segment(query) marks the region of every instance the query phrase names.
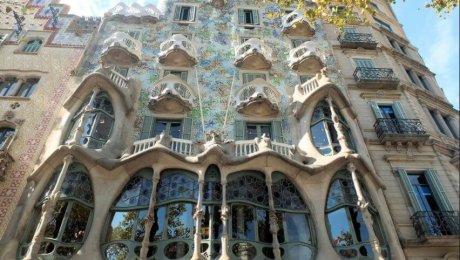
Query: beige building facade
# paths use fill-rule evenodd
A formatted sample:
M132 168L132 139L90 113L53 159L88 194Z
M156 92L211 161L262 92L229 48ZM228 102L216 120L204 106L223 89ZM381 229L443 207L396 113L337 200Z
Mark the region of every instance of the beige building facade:
M52 30L9 31L0 52L12 58L1 63L0 103L6 112L1 126L4 162L1 199L10 203L2 205L0 259L406 259L459 259L459 177L458 172L459 114L447 100L432 73L407 39L390 6L384 1L375 0L376 15L368 18L372 25L349 25L341 32L329 24L306 21L301 11L248 1L164 1L161 7L119 4L107 11L103 18L82 18L53 13L58 4L45 2L41 7L26 3L36 13L24 20L39 19L48 10ZM13 89L25 83L5 84L13 77L39 77L38 85L28 97L18 97L24 92ZM280 19L268 18L272 11L284 12Z

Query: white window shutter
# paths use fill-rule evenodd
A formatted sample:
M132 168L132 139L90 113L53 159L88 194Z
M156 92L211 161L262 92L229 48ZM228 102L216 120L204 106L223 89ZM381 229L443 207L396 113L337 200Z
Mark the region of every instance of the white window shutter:
M271 125L272 129L272 134L273 136L271 138L272 140L278 142L283 143L285 142L284 139L282 125L282 121L280 120L274 120Z
M175 7L174 20L178 21L179 19L180 21L181 7L182 6L177 6Z
M253 22L253 24L258 25L259 23L259 19L258 10L252 10Z
M154 121L152 116L144 116L143 125L142 123L141 133L139 139L140 140L147 139L151 137L151 133L155 132L152 130L154 130L152 126L153 126L153 121Z
M407 118L405 113L400 102L399 101L395 101L392 106L396 116L399 119L403 119Z
M244 9L238 9L238 14L239 24L245 24L244 13Z
M189 21L194 21L195 19L196 8L195 6L191 6L190 9Z
M453 211L453 209L441 184L439 180L437 175L438 175L436 171L432 169L427 169L425 172L425 176L427 180L438 205L443 211Z

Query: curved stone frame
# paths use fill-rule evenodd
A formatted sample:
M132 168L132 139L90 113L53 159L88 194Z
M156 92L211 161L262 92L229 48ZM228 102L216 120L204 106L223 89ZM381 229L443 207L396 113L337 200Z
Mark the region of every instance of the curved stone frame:
M353 243L351 245L337 246L332 245L341 259L391 259L390 249L387 242L387 236L379 217L377 208L372 201L371 196L368 192L360 175L358 175L354 166L349 164L348 169L338 171L331 177L325 202L325 209L324 224L326 225L329 237L332 244L331 230L328 215L339 210L344 209L349 227L351 232L351 238ZM348 208L355 208L360 215L362 220L361 225L365 225L364 227L370 241L357 242L357 232L351 218ZM344 196L342 200L329 207L328 203L334 183L341 180L347 181L349 193L345 194L347 188L343 188L343 182L339 183L341 188L340 194ZM373 255L369 256L362 256L361 249L367 246L365 250L369 250ZM346 256L347 250L354 251L356 255L350 254ZM371 225L372 229L368 229Z
M0 121L0 129L6 128L13 129L14 131L12 135L8 136L5 140L3 147L0 147L0 182L2 182L6 180L7 176L7 171L11 164L15 161L10 152L10 148L16 138L17 137L20 125L17 124L7 119L5 119Z
M41 242L55 244L51 249L50 253L39 255L45 258L56 256L59 257L55 250L60 247L65 248L74 247L74 251L68 251L71 255L75 255L85 243L93 221L94 213L94 195L92 181L87 167L81 162L69 162L64 159L64 165L58 165L46 180L41 181L37 188L34 192L34 196L36 200L28 202L31 207L31 214L23 214L22 221L29 221L23 227L23 233L17 233L18 239L20 243L17 250L17 257L21 259L24 257L35 259L36 255L29 255L30 251L29 247L36 243L40 243L39 247L42 247ZM70 172L83 173L87 179L91 193L91 203L76 197L74 195L66 196L62 190L62 185L56 202L66 202L62 221L59 225L58 233L56 238L44 237L36 241L37 230L41 225L39 220L43 220L43 215L50 211L54 215L56 208L48 208L50 201L53 200L53 190L60 177L59 175L64 174L65 180ZM83 207L89 211L86 225L83 234L80 242L74 242L68 243L62 241L64 233L69 231L66 229L70 219L68 215L77 207ZM79 232L73 236L81 236L82 234ZM77 169L69 169L69 167L73 166ZM66 182L71 182L75 180L71 179ZM51 193L46 195L45 191ZM69 257L68 252L67 255L60 255ZM62 172L64 168L66 172Z

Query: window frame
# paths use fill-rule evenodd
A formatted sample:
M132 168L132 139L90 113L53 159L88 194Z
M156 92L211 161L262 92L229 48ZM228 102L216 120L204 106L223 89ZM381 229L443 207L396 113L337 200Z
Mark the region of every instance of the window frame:
M21 46L20 51L21 53L34 54L38 53L38 52L43 46L43 39L39 38L30 38L32 39L27 39L23 45Z
M29 98L36 90L38 86L40 79L38 78L30 78L26 80L18 87L17 93L14 95L20 97ZM22 91L23 93L25 88L25 95L22 95Z
M197 22L198 6L197 4L185 3L175 3L172 8L172 17L171 21L176 23L189 24ZM182 8L183 8L186 7L190 8L189 11L188 15L191 16L188 20L182 20L180 16L181 16ZM179 9L180 11L179 15L176 14ZM177 15L178 16L180 17L178 19Z
M253 29L253 28L262 26L263 22L261 13L259 9L260 8L255 7L247 6L236 7L236 20L238 25L241 26L245 27L247 29ZM247 23L246 18L246 12L247 12L250 11L251 13L251 17L252 23Z

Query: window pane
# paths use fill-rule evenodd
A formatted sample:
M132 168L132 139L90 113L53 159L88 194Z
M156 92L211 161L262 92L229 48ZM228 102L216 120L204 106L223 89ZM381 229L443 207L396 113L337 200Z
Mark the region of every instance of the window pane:
M137 223L134 235L134 240L138 242L142 242L145 234L145 219L147 215L147 210L143 210L139 211L135 221Z
M161 240L163 236L164 226L166 218L166 209L165 207L161 207L154 210L155 217L155 222L153 226L152 227L150 235L150 241L156 241Z
M66 211L68 204L67 202L63 201L58 201L55 207L51 220L47 225L46 227L44 236L50 238L57 238Z
M316 147L320 147L329 146L329 142L325 128L323 123L318 123L311 128L311 131L313 142L314 143Z
M358 242L369 241L369 234L362 215L359 209L350 207L348 208L353 225L356 237L358 241Z
M261 125L260 127L261 135L264 134L265 134L266 137L270 137L272 136L271 131L271 126L269 125Z
M108 234L107 241L122 240L130 240L134 229L135 222L137 218L137 211L131 211L127 212L115 212L115 213L112 219Z
M154 135L155 136L159 135L163 132L167 133L166 132L167 126L167 122L157 121L155 122Z
M111 131L113 123L113 118L104 113L98 111L98 115L96 123L96 127L92 135L94 138L102 140L107 140L110 136Z
M170 204L168 208L168 225L167 229L168 239L177 238L191 238L193 234L193 226L194 228L193 219L193 209L192 204L186 203L176 203L174 204Z
M201 238L204 239L209 239L210 227L209 227L212 215L211 209L212 211L212 206L203 206L203 216L201 222Z
M175 138L181 138L182 136L182 124L179 122L171 122L170 125L170 135Z
M213 206L213 210L212 235L212 239L220 239L221 237L223 228L221 219L220 206Z
M305 246L299 245L297 245L292 247L287 250L285 259L312 259L312 253L311 249Z
M348 246L353 244L353 238L351 228L349 224L348 217L344 208L340 208L340 209L332 212L327 215L331 236L333 246Z
M238 239L251 240L255 240L255 227L254 208L249 206L241 205L233 205L232 208L232 237Z
M247 139L250 140L254 139L254 138L258 137L257 134L257 126L255 125L247 125L246 130L247 128Z
M62 239L63 242L70 243L82 242L85 235L86 227L89 219L90 213L90 209L80 204L75 202L73 205L72 209L68 218L66 226Z
M259 241L268 243L272 243L273 239L272 235L270 231L270 225L269 214L268 210L264 209L257 209L256 211L257 219L258 233Z
M303 214L286 213L284 214L284 218L286 225L286 230L289 243L290 242L300 242L311 243L310 232L307 220L305 215Z

